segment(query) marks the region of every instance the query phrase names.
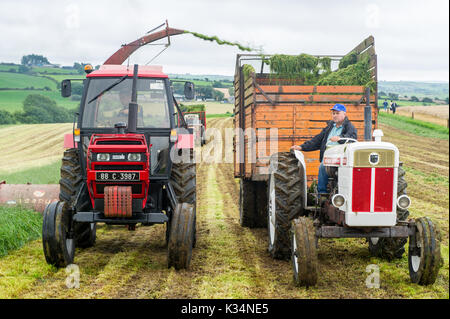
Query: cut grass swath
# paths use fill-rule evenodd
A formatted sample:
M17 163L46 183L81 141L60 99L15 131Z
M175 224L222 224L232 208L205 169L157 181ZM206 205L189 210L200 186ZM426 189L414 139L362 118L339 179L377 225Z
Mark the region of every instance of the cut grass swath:
M10 251L21 247L29 241L40 238L42 233L42 218L40 214L20 207L0 207L0 257L5 256Z

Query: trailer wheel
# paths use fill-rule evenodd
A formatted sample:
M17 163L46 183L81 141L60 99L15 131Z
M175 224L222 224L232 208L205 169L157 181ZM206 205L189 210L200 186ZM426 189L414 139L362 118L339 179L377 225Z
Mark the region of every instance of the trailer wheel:
M43 213L43 223L42 236L44 255L47 263L59 267L65 267L73 262L75 251L75 240L70 237L70 213L65 206L65 202L59 201L48 204Z
M239 206L239 222L242 227L247 227L251 228L264 227L266 223L266 202L266 183L262 182L255 182L250 180L246 180L241 178L240 181Z
M292 219L300 215L303 211L303 199L302 194L303 180L298 167L298 161L293 153L286 152L273 154L270 159L268 190L267 200L268 206L267 210L268 232L269 242L268 249L271 256L278 259L287 259L290 255L290 238L289 234L291 226L290 224Z
M59 197L61 201L65 201L68 204L67 207L74 207L75 211L91 210L91 203L82 178L82 171L78 156L78 151L76 148L72 148L65 151L62 161L61 170L61 177L59 182L60 186L60 193ZM74 222L74 231L76 246L82 248L92 247L95 243L96 239L96 225L89 223L80 223Z
M407 242L407 238L381 238L376 237L372 238L368 238L369 246L369 251L372 256L383 258L390 260L397 258L402 258L405 251L405 246ZM397 194L397 198L402 195L406 194L407 183L405 179L405 172L401 165L399 166L398 171ZM397 212L397 221L404 221L408 219L409 213L408 209L402 209L396 206Z
M168 268L173 267L178 270L181 269L188 269L189 267L192 255L192 250L195 242L196 232L195 222L196 222L194 206L192 204L182 203L183 204L178 204L172 216L168 246Z
M205 145L206 144L206 140L205 129L203 125L201 127L201 146Z
M422 285L428 285L433 284L436 280L437 275L442 263L440 248L440 232L430 219L426 217L415 219L415 224L416 230L415 235L410 236L409 241L408 259L410 278L412 282Z
M301 218L294 219L292 223L291 234L291 241L292 245L291 254L291 259L293 270L293 277L295 285L300 286L313 286L317 283L318 275L317 266L318 268L318 258L317 258L315 230L312 220L306 217L299 217Z

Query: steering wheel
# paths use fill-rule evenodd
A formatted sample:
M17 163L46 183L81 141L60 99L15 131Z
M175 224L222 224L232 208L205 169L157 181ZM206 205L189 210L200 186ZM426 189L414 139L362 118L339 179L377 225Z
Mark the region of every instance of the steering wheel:
M347 144L349 141L354 142L359 142L355 139L351 138L340 138L340 140L346 140L344 144Z

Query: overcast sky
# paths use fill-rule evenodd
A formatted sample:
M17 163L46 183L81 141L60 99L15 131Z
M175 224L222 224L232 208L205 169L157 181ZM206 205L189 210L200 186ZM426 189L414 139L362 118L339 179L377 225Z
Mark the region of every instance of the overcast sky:
M97 1L53 0L0 0L0 62L10 62L19 63L23 55L34 53L46 56L50 62L63 65L72 65L75 61L101 64L123 44L131 42L168 19L171 27L217 36L222 39L255 47L261 47L266 54L346 54L369 35L375 36L375 47L378 58L378 80L431 81L449 81L449 4L448 0L379 1L375 0L333 1L302 1L298 0L258 1L232 0L218 1L195 0L181 1L159 0ZM171 44L152 64L162 65L166 73L216 74L233 75L238 48L222 46L198 39L188 34L171 37ZM130 63L147 64L164 46L145 46L131 56Z

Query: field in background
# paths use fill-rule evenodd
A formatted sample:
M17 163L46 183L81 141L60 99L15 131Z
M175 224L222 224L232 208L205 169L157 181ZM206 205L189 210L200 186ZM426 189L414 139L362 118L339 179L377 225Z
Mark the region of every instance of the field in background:
M234 104L230 103L210 102L197 101L193 101L191 102L181 102L185 105L189 105L204 104L206 108L206 114L224 114L228 112L233 114Z
M414 113L414 119L420 120L433 123L444 126L447 126L449 117L449 105L436 105L434 106L404 106L397 108L396 114L405 116L412 117L412 113Z
M3 175L33 167L47 165L55 162L61 160L64 149L64 134L72 132L72 123L65 123L63 124L50 124L28 125L12 125L0 129L0 147L2 151L0 154L0 181Z

